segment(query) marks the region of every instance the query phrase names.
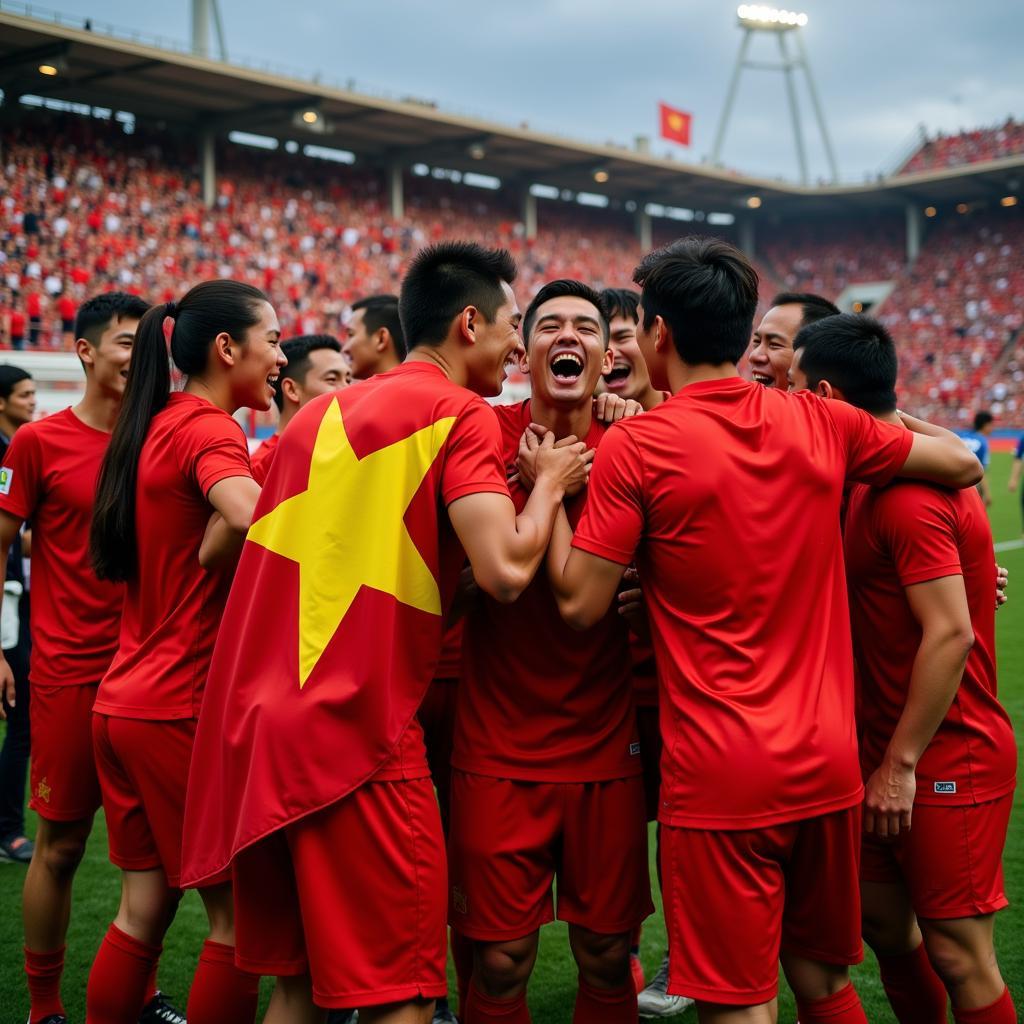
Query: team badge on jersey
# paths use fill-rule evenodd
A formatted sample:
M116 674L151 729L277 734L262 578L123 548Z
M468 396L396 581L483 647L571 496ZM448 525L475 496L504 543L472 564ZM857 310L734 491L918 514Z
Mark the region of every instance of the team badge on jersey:
M9 467L2 467L0 470L0 494L9 495L13 477L13 469Z
M934 784L934 792L937 794L957 794L957 783L954 781L936 781Z

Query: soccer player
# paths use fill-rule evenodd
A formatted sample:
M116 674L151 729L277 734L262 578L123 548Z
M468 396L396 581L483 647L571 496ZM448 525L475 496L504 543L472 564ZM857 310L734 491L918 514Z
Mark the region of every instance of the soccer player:
M351 370L347 360L341 354L341 345L337 339L329 335L305 335L288 340L281 345L287 361L274 385L274 401L279 413L277 431L257 448L252 457L252 476L262 487L274 457L281 434L296 412L312 398L334 391L351 383Z
M991 497L987 475L990 462L990 456L989 437L994 425L994 415L985 409L975 414L971 431L963 434L963 442L974 453L981 463L986 475L977 487L986 507L991 506Z
M851 1024L866 1021L847 968L862 957L857 872L862 787L857 756L849 617L838 523L844 483L849 478L883 485L898 473L961 486L976 484L981 468L962 444L882 424L846 405L762 387L739 378L736 364L747 347L757 300L757 274L738 250L717 239L687 238L648 255L634 274L642 289L638 340L656 387L668 387L674 398L610 430L595 458L586 507L575 534L560 515L550 544L549 573L563 616L581 630L599 622L616 596L625 568L636 559L651 625L659 676L663 753L660 819L664 898L671 948L688 951L670 962L669 991L696 998L701 1022L774 1021L780 953L803 1024ZM794 635L792 617L813 615L813 627Z
M754 333L748 358L753 380L766 387L773 387L784 391L788 389L787 371L793 357L793 342L800 329L823 318L838 314L841 310L826 298L812 293L797 293L786 292L776 295Z
M480 395L497 396L517 347L520 315L511 286L517 271L509 253L454 241L426 248L414 258L402 285L401 316L412 349L405 363L390 372L306 404L283 436L244 547L223 622L197 733L186 821L187 880L195 885L233 865L239 964L279 977L266 1022L320 1020L316 1007L359 1009L362 1024L427 1024L436 998L446 992L445 862L440 820L415 714L438 663L446 611L467 555L479 587L506 602L519 597L540 564L561 499L587 472L583 443L544 446L531 498L519 515L509 497L497 419Z
M1016 751L1011 721L997 699L991 529L981 499L973 489L951 490L913 481L897 481L882 489L855 484L846 503L844 538L854 644L860 683L860 759L866 786L861 874L864 936L877 955L889 1000L901 1024L944 1024L949 990L955 1019L964 1024L1012 1024L1016 1013L996 960L993 937L994 913L1007 905L1001 862L1015 781ZM799 333L791 375L795 385L847 402L882 421L902 425L896 409L897 356L892 338L881 324L866 316L841 315L818 323Z
M1024 433L1018 440L1012 465L1008 484L1008 488L1011 493L1015 491L1019 486L1024 475ZM1022 523L1024 523L1024 488L1021 492L1022 504ZM1024 526L1022 526L1022 532L1024 532Z
M28 608L23 561L22 532L18 533L9 551L4 586L2 622L2 648L15 680L15 703L3 707L7 723L0 759L0 858L25 863L31 860L34 844L25 834L24 804L30 747L28 670L30 646ZM26 370L3 363L0 367L0 463L4 459L15 432L33 419L36 406L35 382Z
M646 411L661 403L667 397L666 393L653 387L645 362L636 342L637 309L640 295L632 289L607 288L600 292L600 299L608 313L609 323L609 349L613 357L611 368L602 377L606 390L624 399L638 402Z
M399 301L397 295L372 295L353 304L350 318L346 326L348 335L341 349L351 365L353 378L363 380L391 369L400 364L405 357L407 350L403 328L399 315Z
M461 1011L466 1024L529 1022L525 991L536 958L540 926L553 918L552 884L558 878L558 917L569 923L569 941L579 969L575 1024L636 1022L638 1003L629 963L630 933L651 911L641 762L630 682L631 667L625 621L613 609L589 631L578 635L562 622L544 574L539 575L515 603L507 606L484 595L467 613L453 761L449 923L476 942L468 1005ZM601 373L611 367L607 323L597 292L579 281L557 280L542 286L524 315L521 369L531 377L531 398L516 405L497 407L504 462L514 469L524 431L534 422L548 429L557 444L579 438L593 451L606 431L594 417L592 395ZM516 508L523 509L530 495L523 467L509 485ZM587 497L583 488L565 499L572 522L578 518Z
M183 809L194 733L212 651L237 555L260 490L251 476L246 440L233 415L240 408L269 409L283 359L276 313L258 289L234 280L215 280L196 285L179 301L154 306L139 323L122 410L101 468L89 549L99 579L126 584L117 653L101 682L93 710L93 737L112 862L121 869L121 905L97 952L87 986L87 1024L134 1024L143 1002L145 981L160 953L163 938L179 899ZM187 1014L190 1024L245 1024L255 1017L259 978L235 967L230 881L222 875L200 890L210 924L190 990ZM167 350L185 379L184 391L172 393Z
M30 1023L64 1021L60 990L73 880L101 800L93 753L92 710L99 682L115 654L124 588L97 579L88 560L88 539L100 465L119 415L136 329L148 305L135 295L111 292L86 301L77 312L75 349L86 377L84 398L75 406L18 428L5 458L6 477L0 484L0 557L4 560L24 521L32 522L31 702L34 733L30 769L30 805L39 817L35 848L24 887L25 966L30 996ZM184 1020L156 988L155 960L143 995L145 1020ZM14 681L9 663L0 660L0 677L9 697Z

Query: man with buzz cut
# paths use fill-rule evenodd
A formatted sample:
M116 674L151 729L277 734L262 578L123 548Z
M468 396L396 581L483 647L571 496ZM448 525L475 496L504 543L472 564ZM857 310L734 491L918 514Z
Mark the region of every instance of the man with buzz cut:
M561 613L574 628L588 629L608 614L628 565L637 562L657 661L663 750L660 819L664 901L671 948L687 954L671 958L668 991L696 999L701 1024L768 1024L776 1019L779 959L794 992L801 1024L866 1024L848 969L862 957L857 876L863 791L858 762L849 617L838 520L847 479L883 485L898 473L964 488L978 482L981 467L959 440L926 436L883 423L849 406L743 381L736 367L749 343L758 292L757 274L739 251L719 239L691 237L650 253L634 272L641 291L638 340L655 385L674 396L644 415L621 421L607 433L595 458L586 505L576 530L560 515L549 546L548 573ZM792 630L810 607L816 610L813 630Z
M353 377L358 380L364 380L393 368L402 362L408 352L403 328L399 313L399 299L396 295L382 294L364 298L352 304L350 317L346 325L347 336L342 348L343 353L350 363Z
M975 489L953 490L902 479L880 488L857 483L850 491L845 514L844 539L854 645L860 684L860 760L865 786L861 881L864 937L876 953L886 994L900 1024L945 1024L948 992L957 1024L1011 1024L1016 1018L1013 1002L998 967L994 945L994 914L1007 904L1001 861L1013 796L1017 756L1011 721L997 699L993 589L995 581L992 534L981 497ZM894 342L882 324L866 316L842 315L823 320L799 332L790 373L793 386L847 403L897 427L903 425L896 407L897 357Z
M573 1024L635 1024L638 998L630 970L631 933L651 911L641 760L631 688L628 634L625 621L615 608L582 634L563 623L546 579L541 573L514 604L504 605L482 594L466 614L459 698L456 711L449 849L449 924L475 943L472 979L462 1016L465 1024L524 1024L530 1020L525 994L538 950L539 928L554 918L553 885L557 878L557 916L568 923L570 946L580 972ZM607 432L594 416L593 392L600 376L611 364L607 321L597 292L579 281L557 280L542 286L524 315L521 369L531 377L531 398L515 405L495 407L502 433L502 456L512 475L510 490L517 510L529 501L532 466L517 463L522 438L534 425L560 446L582 440L592 452ZM575 523L587 500L583 486L566 496L566 512Z
M75 323L75 350L85 371L85 393L77 405L20 427L6 452L0 498L0 570L5 569L9 550L25 521L32 523L32 587L30 680L32 715L32 754L30 772L30 805L39 815L36 843L24 886L25 966L31 1003L29 1024L67 1024L60 992L73 883L101 798L93 754L92 709L99 683L117 649L124 588L95 578L88 549L98 473L121 407L136 330L149 305L137 296L115 292L97 296L82 304ZM154 968L141 1020L150 1024L184 1024L184 1018L157 989ZM8 661L0 656L0 681L10 702L14 695L14 678Z
M836 305L822 296L812 293L783 292L774 297L769 308L755 330L748 355L752 379L757 383L784 391L789 387L786 374L793 357L793 345L795 337L802 328L823 318L835 315L841 312Z
M337 390L351 382L351 371L348 362L341 353L341 343L331 335L305 335L285 341L281 347L288 361L274 383L274 401L279 413L277 430L255 450L251 460L253 477L262 487L270 468L282 433L294 415L312 398Z

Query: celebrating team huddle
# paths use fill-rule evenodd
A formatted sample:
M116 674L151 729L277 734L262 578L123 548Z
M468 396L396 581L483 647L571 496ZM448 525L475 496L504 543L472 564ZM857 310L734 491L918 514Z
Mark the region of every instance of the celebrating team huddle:
M900 1024L939 1023L1009 1024L1016 1016L993 946L993 914L1006 905L1001 863L1016 775L1011 721L997 700L994 619L1001 593L975 457L956 436L896 409L897 349L883 326L813 295L781 294L754 331L758 277L741 252L714 238L689 237L648 254L634 272L640 294L551 280L520 313L511 255L469 243L439 242L414 257L399 294L357 302L348 340L313 335L281 343L276 312L258 289L231 280L208 281L157 307L117 293L84 304L74 332L87 383L80 405L16 431L0 485L0 544L6 554L24 522L33 524L33 803L41 822L25 889L25 962L33 1024L66 1024L60 989L73 876L101 801L123 897L88 975L87 1024L183 1019L155 984L162 944L184 887L198 889L210 921L187 1003L189 1024L254 1021L260 976L276 977L266 1024L308 1024L358 1008L361 1024L425 1024L447 1010L449 929L462 1024L528 1023L526 994L543 923L563 919L579 976L573 1024L622 1024L696 1005L701 1022L774 1022L780 962L804 1024L866 1022L848 971L870 944ZM647 822L654 819L669 948L655 984L639 994L632 967L640 928L652 911ZM235 412L278 406L280 430L251 457ZM531 398L515 405L491 406L513 364L530 377ZM752 339L750 382L736 370ZM0 660L0 678L13 700L13 673ZM186 383L173 392L168 355Z

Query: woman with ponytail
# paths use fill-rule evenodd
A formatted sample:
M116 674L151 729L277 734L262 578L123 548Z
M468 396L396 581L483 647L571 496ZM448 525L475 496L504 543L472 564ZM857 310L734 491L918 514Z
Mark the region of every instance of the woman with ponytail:
M225 279L196 285L180 302L154 306L139 323L122 411L101 469L91 536L91 554L98 577L127 584L118 652L101 683L94 707L93 736L113 863L122 869L122 902L92 965L87 992L87 1024L136 1024L147 980L179 898L182 818L193 737L209 662L237 554L248 528L259 491L251 476L246 439L232 414L241 408L269 409L283 358L276 314L259 289ZM235 968L231 885L226 877L200 891L211 926L194 978L186 1014L191 1024L251 1024L255 1016L258 979ZM186 380L184 391L172 394L168 352Z

